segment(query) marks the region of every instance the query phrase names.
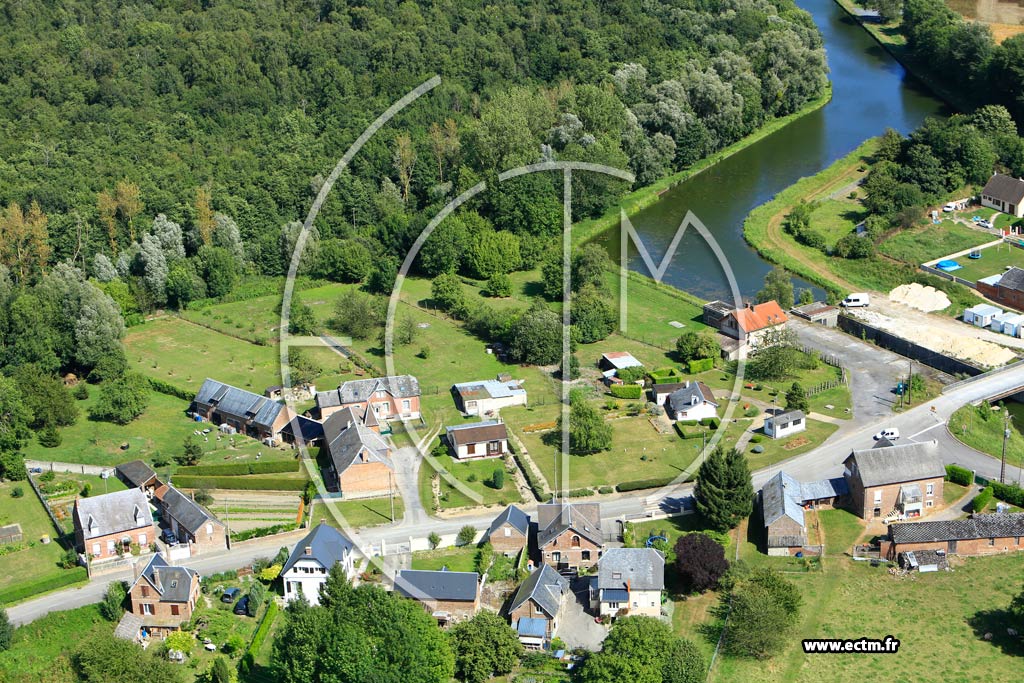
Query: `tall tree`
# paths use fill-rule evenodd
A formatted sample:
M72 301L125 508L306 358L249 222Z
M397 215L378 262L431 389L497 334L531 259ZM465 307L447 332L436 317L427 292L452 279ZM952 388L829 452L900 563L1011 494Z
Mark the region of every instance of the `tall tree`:
M502 617L495 613L487 611L482 611L469 620L458 623L449 632L449 638L455 657L455 673L457 678L466 683L484 683L494 677L508 674L519 662L523 649L516 633Z
M570 453L574 455L590 455L601 451L608 450L611 446L613 431L611 425L604 421L601 415L587 399L584 391L580 389L575 389L570 392L569 425L569 445ZM557 420L558 425L557 432L561 433L563 419L561 415Z
M38 203L32 202L26 215L18 204L12 202L3 212L0 222L0 263L9 267L20 285L29 284L31 280L44 274L51 250L47 229L48 218L41 210Z
M135 218L142 212L144 206L142 201L140 188L134 183L124 178L115 185L115 195L118 211L128 224L130 241L134 242L136 238L134 223Z
M805 390L799 382L794 382L785 394L786 410L797 410L804 411L805 413L809 411L809 401Z
M694 493L697 508L713 530L726 531L735 527L745 518L749 516L752 509L753 493L749 470L743 453L735 449L727 449L719 445L700 466Z
M706 672L706 662L694 644L688 640L674 636L668 625L654 617L632 616L618 619L605 640L600 651L586 658L579 671L578 678L579 683L616 683L623 681L642 683L662 683L667 680L676 683L697 683L704 680Z
M395 140L395 148L393 156L393 160L402 190L402 201L408 201L417 155L411 137L405 133L400 133Z
M789 310L794 305L794 289L790 273L779 267L774 267L765 278L764 287L757 293L757 299L759 303L775 300L783 310Z
M739 581L723 599L731 604L729 626L725 635L725 651L731 654L762 659L770 657L780 651L791 638L791 634L796 625L802 600L798 588L772 569L764 568L755 571L748 577Z
M106 190L102 190L97 195L97 204L96 206L100 221L106 227L109 245L112 254L117 255L119 246L116 216L117 214L117 200L113 193Z
M214 213L211 204L211 195L209 191L206 187L200 186L195 189L195 226L202 245L211 245L215 228Z

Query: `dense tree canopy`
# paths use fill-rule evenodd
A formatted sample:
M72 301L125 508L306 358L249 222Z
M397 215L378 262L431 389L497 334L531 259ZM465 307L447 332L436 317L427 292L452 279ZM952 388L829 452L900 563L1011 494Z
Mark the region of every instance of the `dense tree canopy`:
M668 625L652 617L632 616L618 619L605 640L600 651L587 657L579 672L577 680L581 683L617 683L621 681L636 683L696 683L705 679L706 663L698 648L687 639L674 636Z
M719 445L699 467L694 495L697 509L709 524L710 528L719 531L726 531L734 527L751 514L753 503L753 491L748 464L742 451L735 449L727 449Z

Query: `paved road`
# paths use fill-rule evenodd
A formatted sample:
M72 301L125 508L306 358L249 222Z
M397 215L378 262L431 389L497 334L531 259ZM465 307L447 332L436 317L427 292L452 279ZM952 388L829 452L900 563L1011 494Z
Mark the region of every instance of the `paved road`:
M853 450L871 447L873 434L883 427L898 427L903 442L937 439L945 462L959 464L989 478L998 478L1000 462L965 446L948 434L945 423L958 407L1024 385L1024 369L996 373L957 387L926 404L916 406L899 415L892 415L884 408L887 397L883 391L899 373L897 357L851 337L833 331L821 333L813 345L834 352L832 347L839 343L846 344L839 354L852 369L851 386L858 395L855 405L868 416L858 415L818 448L786 461L754 472L752 477L755 490L782 468L799 479L811 480L842 475L842 460ZM392 546L408 543L413 538L425 538L429 533L454 534L466 523L484 530L498 512L496 508L445 519L438 519L408 511L415 510L418 495L413 488L407 495L402 484L408 517L398 524L364 530L354 535L356 541L362 546L386 544ZM692 485L684 485L674 489L602 497L602 513L609 529L613 520L642 517L660 509L675 509L679 501L692 494ZM9 608L8 613L15 623L26 623L54 610L69 609L97 601L114 575L81 588L61 591ZM273 555L279 546L293 543L301 537L301 531L285 536L238 544L230 551L198 558L189 564L205 574L243 566L258 557ZM1022 474L1016 467L1007 466L1007 480L1016 481ZM812 339L814 331L800 329L801 338ZM523 506L527 512L533 512L536 506Z

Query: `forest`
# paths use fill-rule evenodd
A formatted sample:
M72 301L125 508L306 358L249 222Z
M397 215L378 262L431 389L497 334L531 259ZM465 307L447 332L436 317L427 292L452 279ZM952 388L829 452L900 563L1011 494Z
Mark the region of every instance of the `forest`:
M224 294L245 274L283 275L299 225L328 171L366 125L400 96L436 73L444 82L370 141L336 185L317 222L315 238L305 252L304 272L335 281L363 281L378 267L388 274L433 213L458 193L506 168L552 158L592 161L630 169L641 185L678 170L742 137L774 117L788 115L822 93L828 81L821 38L809 15L789 0L660 0L651 3L523 0L481 4L464 0L348 3L284 0L256 3L171 0L142 3L27 0L0 8L0 109L0 199L4 262L18 286L35 283L54 264L68 260L98 283L122 282L141 312ZM457 272L479 278L535 265L562 224L558 178L539 174L508 182L464 210L429 242L419 265L424 273ZM623 181L578 173L574 189L576 218L601 213L628 189Z

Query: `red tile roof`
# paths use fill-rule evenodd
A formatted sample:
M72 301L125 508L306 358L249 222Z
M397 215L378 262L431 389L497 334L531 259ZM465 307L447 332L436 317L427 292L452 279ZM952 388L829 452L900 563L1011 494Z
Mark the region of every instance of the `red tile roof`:
M776 301L772 300L761 304L757 304L748 308L739 309L734 312L739 327L747 334L761 330L768 327L788 322L788 317Z

